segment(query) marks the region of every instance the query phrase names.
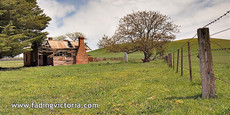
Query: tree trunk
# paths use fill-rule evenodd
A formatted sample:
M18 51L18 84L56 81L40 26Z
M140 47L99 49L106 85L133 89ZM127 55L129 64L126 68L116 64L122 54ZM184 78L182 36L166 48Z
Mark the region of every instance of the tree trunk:
M152 56L148 53L144 52L144 57L143 61L142 59L143 63L148 62L150 62L150 57Z

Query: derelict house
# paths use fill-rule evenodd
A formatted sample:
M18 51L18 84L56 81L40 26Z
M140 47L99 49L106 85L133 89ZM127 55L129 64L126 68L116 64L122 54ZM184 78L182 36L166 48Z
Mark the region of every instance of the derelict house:
M92 50L84 43L84 39L83 37L79 37L78 41L73 41L63 40L65 41L58 40L54 40L51 38L50 38L42 44L41 45L35 44L32 45L32 51L26 52L24 54L24 66L28 66L26 67L33 66L46 66L50 65L54 66L61 65L82 64L87 64L88 62L88 54L87 56L86 50Z

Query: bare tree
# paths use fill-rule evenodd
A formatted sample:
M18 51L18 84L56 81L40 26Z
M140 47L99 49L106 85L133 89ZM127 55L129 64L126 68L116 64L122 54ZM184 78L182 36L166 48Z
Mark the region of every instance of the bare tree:
M72 33L67 33L66 36L67 36L74 41L77 41L79 37L84 37L85 39L85 35L83 33L79 32L76 32Z
M110 38L106 36L105 36L99 41L98 46L101 47L106 47L109 51L116 52L127 52L129 53L137 51L141 51L144 53L144 57L143 62L149 62L155 48L159 48L163 46L167 43L175 39L175 33L179 32L178 27L177 25L173 24L174 23L168 20L170 19L168 16L160 14L159 12L149 11L137 11L139 12L134 12L131 14L129 14L120 19L118 27L114 35Z

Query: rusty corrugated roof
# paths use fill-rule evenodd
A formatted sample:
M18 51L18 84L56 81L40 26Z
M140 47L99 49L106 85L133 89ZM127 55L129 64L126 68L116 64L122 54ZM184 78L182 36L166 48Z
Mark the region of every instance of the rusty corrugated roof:
M80 44L76 41L70 41L73 46L74 47L78 47L79 45Z
M68 42L64 41L48 40L48 42L51 48L56 49L69 48L68 46Z

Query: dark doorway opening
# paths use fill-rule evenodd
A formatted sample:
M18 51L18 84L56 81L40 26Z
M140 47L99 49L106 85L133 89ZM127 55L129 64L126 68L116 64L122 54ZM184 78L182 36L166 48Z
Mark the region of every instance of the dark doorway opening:
M47 64L47 55L43 55L43 65L46 66L47 66L48 62Z

